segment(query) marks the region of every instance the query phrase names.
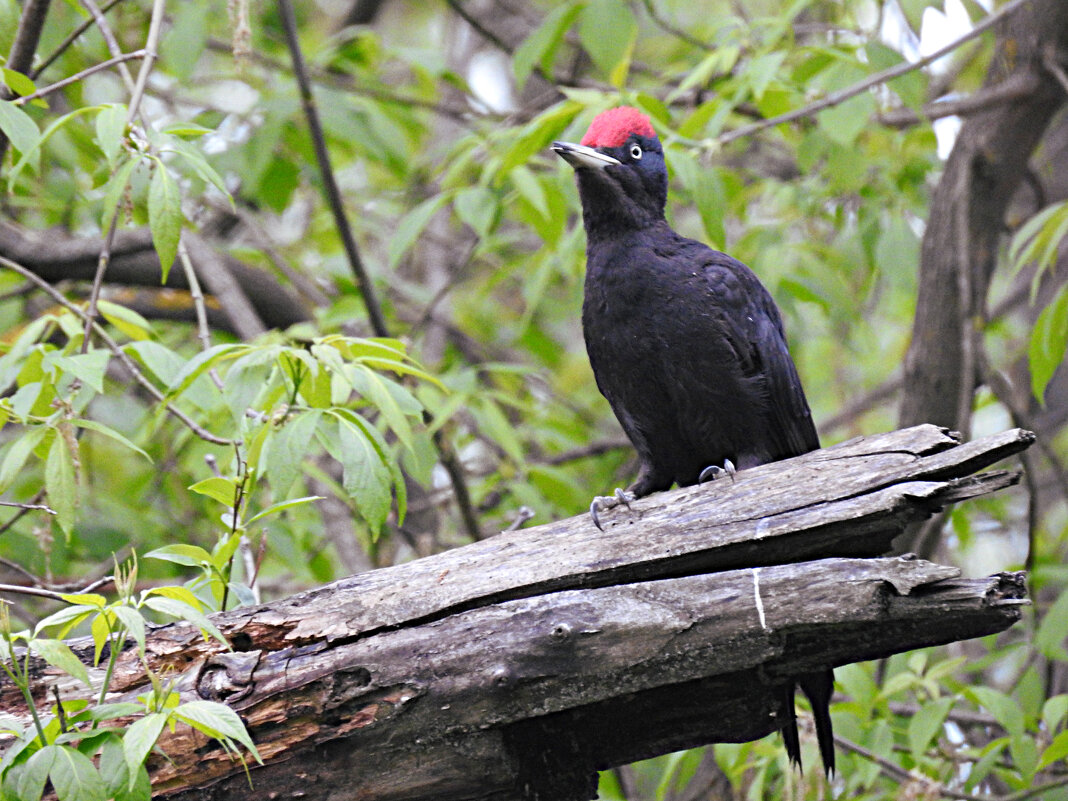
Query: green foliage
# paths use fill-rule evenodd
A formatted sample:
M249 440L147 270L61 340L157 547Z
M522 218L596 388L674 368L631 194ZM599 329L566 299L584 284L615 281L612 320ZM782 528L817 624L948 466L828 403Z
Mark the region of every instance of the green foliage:
M0 100L0 129L11 144L2 165L5 216L42 237L101 236L110 229L146 228L162 266L151 282L183 284L182 234L193 229L315 308L303 324L244 343L233 338L214 297L202 309L215 329L202 339L188 294L113 286L96 303L98 327L85 339L86 286L58 283L71 307L27 289L15 271L0 268L0 492L5 500L36 505L0 536L0 555L43 577L84 577L128 547L148 556L138 569L151 588L110 599L94 592L67 594L63 608L31 608L42 623L9 638L7 670L26 677L26 658L40 659L97 690L121 636L143 648L146 620L185 620L218 641L209 613L463 542L469 538L443 479L442 452L458 455L483 536L508 525L519 506L534 508L539 523L584 511L591 497L634 477L633 459L589 371L578 326L584 244L572 171L547 149L555 139L578 140L596 112L625 101L648 112L662 137L670 173L668 215L677 230L730 252L753 267L776 296L824 443L894 427L897 395L831 427L822 423L897 375L911 334L923 226L941 166L931 125L887 126L881 114L924 107L945 75L916 70L803 119L734 140L722 137L754 121L795 110L904 60L901 43L881 37L888 3L763 0L754 3L598 0L540 1L508 21L510 54L482 41L444 4L386 4L374 23L344 29L302 7L300 27L325 136L358 245L397 339L368 338L363 305L326 203L278 20L272 8L253 9L246 56L236 60L221 43L234 33L200 3L171 4L146 100L131 113L129 92L113 70L89 75L33 103ZM1029 528L1039 603L1032 624L994 641L839 668L835 727L865 753L841 753L835 797L892 798L915 793L885 762L959 793L1041 786L1068 756L1068 701L1041 680L1063 666L1067 531L1062 510L1030 520L1019 494L954 509L947 543L964 563L1008 542L996 570L1024 557ZM192 725L230 749L254 751L231 712L183 701L157 676L137 704L109 705L96 691L8 729L16 741L0 763L4 796L139 799L151 795L145 761L168 725ZM981 332L991 368L1010 374L1026 358L1034 396L1052 407L1065 401L1047 390L1068 348L1068 294L1055 265L1068 224L1066 204L1054 203L1021 225L993 279L992 301L1009 294L1024 265L1034 265L1031 296L1044 301L1033 327L1008 314ZM777 737L669 756L633 768L643 798L678 798L713 761L745 798L823 797L819 771L792 774ZM34 79L3 68L2 82L24 96L109 58L105 40L93 27ZM52 4L38 61L84 18L77 3ZM989 46L955 63L948 92L968 92L986 75ZM488 56L512 91L508 102L495 107L473 55ZM110 16L123 45L145 41L148 14ZM0 0L0 53L8 54L20 4ZM987 394L975 430L1006 425L1004 405ZM914 33L933 1L905 0L898 4ZM61 641L77 633L91 637L92 653L74 653ZM623 798L625 784L605 773L602 797ZM113 254L104 282L118 284L122 254ZM815 746L805 737L805 764L816 765ZM1044 444L1065 459L1063 436Z

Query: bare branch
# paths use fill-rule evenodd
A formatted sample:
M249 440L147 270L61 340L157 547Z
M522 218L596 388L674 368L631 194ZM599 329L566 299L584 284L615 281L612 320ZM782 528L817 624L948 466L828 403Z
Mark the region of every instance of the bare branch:
M345 212L341 194L336 182L314 98L299 43L294 12L290 0L279 0L279 9L292 59L294 72L299 88L302 104L312 139L327 201L330 207L350 265L365 304L372 330L378 337L389 337L389 331L370 277L364 266Z
M746 137L770 127L808 117L828 108L838 105L865 91L913 71L923 68L952 52L967 42L977 37L1033 0L1013 0L973 27L969 32L935 52L913 63L906 62L881 71L847 88L834 92L819 100L798 109L727 132L716 139L716 144L721 145Z
M105 41L111 55L116 57L122 54L122 50L112 30L103 13L94 0L82 0L83 5L88 9L101 34ZM124 65L120 65L119 71L128 92L132 95L135 89L135 82L128 68Z
M22 509L27 511L36 510L44 511L52 515L56 515L58 513L46 505L40 504L15 502L9 501L0 501L0 506L4 506Z
M1001 83L994 86L981 89L966 97L949 100L940 100L924 105L919 113L907 108L895 109L878 114L877 118L881 123L890 127L903 128L926 121L952 116L966 116L987 110L994 107L1014 101L1033 92L1039 81L1033 73L1019 73L1011 76Z
M96 22L99 26L99 20L93 19L87 19L80 23L56 48L51 54L42 60L40 64L31 70L28 74L31 79L35 79L39 75L53 63L87 30ZM123 0L111 0L104 7L99 9L102 16Z
M31 94L20 97L11 102L15 105L23 105L35 99L46 96L67 86L78 82L91 75L111 68L116 65L120 65L127 61L146 58L147 52L143 49L131 53L123 54L91 66L75 74L42 88Z
M11 49L5 64L6 68L29 75L51 0L25 0ZM0 131L0 164L2 164L9 142L6 136ZM4 86L0 88L0 99L7 100L13 96L8 87Z

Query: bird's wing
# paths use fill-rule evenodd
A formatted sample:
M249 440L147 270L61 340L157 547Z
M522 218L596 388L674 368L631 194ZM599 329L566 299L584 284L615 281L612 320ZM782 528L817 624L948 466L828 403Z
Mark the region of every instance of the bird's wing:
M726 364L722 355L709 365L713 379L730 374L743 388L744 397L736 401L754 403L762 407L766 425L758 434L764 441L765 462L804 453L819 447L818 438L800 380L788 349L781 316L770 294L751 270L739 261L695 241L680 238L679 251L672 256L672 263L689 265L686 269L692 278L689 296L683 300L686 318L701 320L701 333L709 342L707 348L721 350L733 364Z

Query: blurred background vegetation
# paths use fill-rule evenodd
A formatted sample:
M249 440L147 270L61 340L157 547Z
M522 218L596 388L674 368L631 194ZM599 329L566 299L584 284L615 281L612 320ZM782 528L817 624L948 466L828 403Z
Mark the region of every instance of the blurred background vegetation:
M603 773L603 799L806 798L1068 798L1067 659L1068 433L1068 296L1062 259L1068 196L1068 15L1056 0L994 4L933 0L569 0L327 1L298 3L287 41L285 3L0 2L0 54L6 54L0 240L0 477L2 582L70 591L112 572L112 560L167 547L139 565L142 584L190 582L209 607L275 598L357 572L436 552L532 519L534 524L585 512L591 497L633 480L636 461L589 371L579 324L585 247L572 171L547 149L554 139L578 140L596 112L626 102L649 113L663 140L672 181L667 211L673 226L750 264L778 301L824 445L925 420L979 435L1020 424L1039 432L1021 488L953 510L904 545L978 575L1027 566L1036 603L1024 624L1000 637L839 669L835 729L848 743L831 791L816 770L792 774L778 739L690 751ZM292 59L298 43L321 131L311 128ZM29 625L56 606L11 594L14 617ZM113 342L85 333L87 308ZM917 61L953 39L964 39L938 60ZM197 555L215 551L218 583Z

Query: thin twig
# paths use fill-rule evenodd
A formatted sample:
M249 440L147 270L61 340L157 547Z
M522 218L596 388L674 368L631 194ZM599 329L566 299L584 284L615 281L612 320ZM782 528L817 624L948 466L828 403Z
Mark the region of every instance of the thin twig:
M154 0L148 33L144 49L146 52L144 60L139 70L136 83L129 103L126 124L131 125L138 115L140 103L147 85L148 79L158 55L158 47L164 15L165 4L164 0Z
M711 49L711 45L692 36L686 31L676 26L669 21L660 16L659 12L655 8L653 0L643 0L644 7L651 20L659 27L666 32L685 42L690 45L703 50L707 50Z
M102 326L94 322L92 326L96 334L123 364L133 377L151 396L199 437L211 443L226 446L236 446L237 441L216 436L199 425L180 409L167 401L163 393L145 376L130 357L115 341ZM89 317L86 312L72 303L52 286L31 271L19 264L0 255L0 266L9 268L32 281L48 294L52 299L84 321Z
M947 100L938 100L924 105L919 113L908 108L898 108L877 114L877 118L881 124L891 127L902 128L923 122L951 116L966 116L988 110L995 107L1006 104L1033 93L1038 84L1038 77L1032 72L1018 72L998 84L977 91L967 97Z
M63 594L55 591L32 587L25 587L17 585L0 584L0 593L4 593L33 596L47 598L53 600L64 601Z
M100 578L87 585L82 585L78 583L68 583L60 584L50 583L30 572L16 562L0 557L0 564L22 575L30 582L30 586L46 589L57 592L65 592L86 593L91 592L113 581L115 577L108 575Z
M389 337L389 332L371 280L364 266L345 212L342 198L336 182L325 139L301 50L299 44L294 11L290 0L279 0L279 8L305 115L311 135L327 201L330 207L350 265L363 299L373 331L377 337Z
M35 99L46 96L67 86L82 80L91 75L109 69L113 66L122 64L127 61L141 59L147 56L147 52L143 49L129 53L122 54L91 66L77 73L40 89L31 94L22 96L11 102L15 105L23 105Z
M1046 792L1052 789L1068 785L1068 775L1044 784L1034 785L1026 789L1005 795L994 801L1026 801L1026 799L1037 797Z
M854 753L878 765L884 774L890 778L901 783L910 782L921 782L929 784L940 796L965 801L990 801L989 798L977 796L949 789L930 777L908 771L898 765L892 761L881 756L848 739L836 734L834 738L835 744L844 749Z
M1064 90L1068 93L1068 76L1057 59L1054 51L1048 49L1043 53L1042 62L1044 67L1059 83Z
M28 511L37 510L44 511L52 515L56 515L58 513L49 506L41 504L32 504L8 501L0 501L0 506L10 507L22 509Z
M194 234L189 234L183 238L190 254L201 271L200 275L209 290L218 300L221 308L240 337L245 340L253 340L266 332L267 328L239 282L234 277L229 269L223 256L202 239Z
M513 48L494 33L487 28L476 18L467 11L458 0L446 0L449 7L469 25L481 36L503 52L509 55L513 55Z
M28 73L29 77L34 80L53 63L87 30L98 20L88 19L82 21L56 48L49 56L44 59ZM104 14L123 0L111 0L99 11Z
M88 9L98 28L108 48L110 54L114 57L121 55L122 50L112 30L103 13L94 0L82 0L83 5ZM132 95L135 87L134 80L126 65L119 65L119 71L128 92Z
M102 291L104 278L110 259L115 236L122 207L120 202L112 215L109 226L105 236L103 245L97 259L97 265L89 297L87 310L84 320L84 330L81 351L83 355L88 352L92 327L95 323L99 298Z
M190 288L190 295L193 303L197 321L198 337L203 351L211 349L211 339L204 297L194 268L188 253L184 237L180 237L177 254ZM209 370L209 374L218 389L222 390L224 385L217 371L214 367Z
M837 105L878 85L882 84L913 71L921 69L938 60L981 34L1021 8L1032 0L1013 0L977 24L967 33L931 54L912 63L906 62L878 72L851 86L831 93L825 97L801 108L724 133L715 140L717 144L722 145L740 138L745 138L764 129L811 116L818 112Z
M25 508L21 508L11 518L0 526L0 535L5 533L19 520L31 510ZM35 504L41 500L47 492L43 487L34 495L30 502L31 504Z

